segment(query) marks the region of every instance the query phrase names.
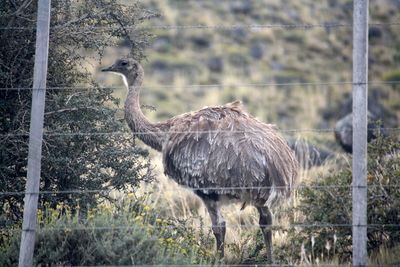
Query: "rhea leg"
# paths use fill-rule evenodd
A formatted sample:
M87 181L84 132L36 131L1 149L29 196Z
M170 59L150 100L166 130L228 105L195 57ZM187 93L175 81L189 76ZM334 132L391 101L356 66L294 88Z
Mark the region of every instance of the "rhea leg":
M203 200L206 206L212 222L212 229L216 239L217 250L222 258L223 256L224 258L224 241L225 237L226 227L225 221L222 215L218 206L218 203L214 200L203 198Z
M268 208L263 206L261 207L257 207L260 217L259 223L261 228L265 243L267 252L267 262L269 263L273 263L273 256L272 235L271 227L272 223L272 214Z

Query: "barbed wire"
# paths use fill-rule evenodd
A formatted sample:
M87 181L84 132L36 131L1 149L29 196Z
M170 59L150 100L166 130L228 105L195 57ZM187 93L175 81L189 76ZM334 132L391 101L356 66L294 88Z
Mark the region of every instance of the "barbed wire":
M34 195L47 195L70 194L94 194L118 192L116 189L109 189L105 190L100 189L96 190L71 190L49 191L28 192L22 191L6 191L0 192L0 196L13 196L29 194ZM319 190L342 189L365 188L363 189L376 188L400 188L400 185L396 184L384 185L365 185L367 186L351 185L352 184L344 185L339 184L337 185L297 185L291 188L291 190L298 190L315 189ZM181 188L196 192L197 191L215 191L256 190L284 189L290 189L286 186L230 186L225 187L200 187L196 188L186 187ZM129 192L124 192L124 194L129 194Z
M329 29L336 28L349 28L353 27L353 23L321 23L309 24L305 23L297 24L293 23L293 24L287 23L289 24L247 24L225 25L206 25L202 24L194 25L157 25L145 26L141 25L135 26L128 26L124 27L118 26L90 26L88 25L84 27L87 30L116 30L122 28L128 30L150 30L154 29L165 30L194 30L192 29L201 30L209 29L214 30L225 30L248 29L285 29L289 30L294 29L300 29L307 30L315 28L325 28ZM369 26L382 27L386 26L390 27L395 26L399 26L400 22L375 22L367 24ZM0 27L0 30L36 30L36 27ZM72 26L55 25L50 28L56 30L69 28Z
M235 88L242 87L309 87L339 85L395 85L400 84L400 81L373 81L365 83L358 82L342 81L332 82L302 82L280 83L254 83L232 84L203 84L177 85L144 86L142 86L142 90L159 89L174 89L197 88L226 88L231 87ZM56 87L37 88L27 87L0 87L0 91L11 91L30 90L28 91L37 90L90 90L99 89L124 90L128 89L124 86L97 87L79 86L60 86Z
M58 136L103 136L140 135L154 135L185 134L214 134L223 133L227 134L256 133L261 133L265 131L259 130L200 130L198 131L148 131L144 132L140 131L130 132L132 131L106 132L71 132L67 133L57 132L43 132L43 135L51 137ZM327 133L334 132L344 132L348 130L339 131L332 128L302 128L304 129L298 128L300 129L277 129L278 132L286 133L307 132ZM376 130L380 131L395 132L400 131L400 126L399 128L395 127L394 128L386 127L373 127L366 129L371 131ZM6 138L9 137L25 137L30 136L28 132L24 133L18 133L0 134L0 137Z

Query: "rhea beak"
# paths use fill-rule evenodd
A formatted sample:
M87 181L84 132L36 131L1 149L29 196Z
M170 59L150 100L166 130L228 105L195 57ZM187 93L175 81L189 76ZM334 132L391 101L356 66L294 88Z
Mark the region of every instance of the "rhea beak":
M113 71L113 66L109 66L111 67L104 68L100 71L104 72L108 72Z

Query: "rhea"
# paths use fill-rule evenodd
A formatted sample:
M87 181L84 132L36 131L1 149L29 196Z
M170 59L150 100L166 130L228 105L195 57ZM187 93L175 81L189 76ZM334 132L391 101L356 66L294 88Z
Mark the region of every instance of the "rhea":
M144 76L144 72L140 64L132 58L118 59L115 64L102 70L122 75L128 88L128 93L125 103L125 118L134 135L152 148L162 153L164 173L182 186L192 189L203 201L208 211L212 224L212 229L216 239L217 252L224 257L225 222L220 210L221 205L238 202L247 205L252 205L256 207L259 213L259 223L265 240L267 261L273 263L272 233L271 229L273 216L270 209L289 196L294 186L298 171L298 164L293 153L285 141L278 133L273 125L263 123L243 110L239 101L219 106L209 107L179 115L163 122L153 123L148 120L142 112L139 98L141 86Z

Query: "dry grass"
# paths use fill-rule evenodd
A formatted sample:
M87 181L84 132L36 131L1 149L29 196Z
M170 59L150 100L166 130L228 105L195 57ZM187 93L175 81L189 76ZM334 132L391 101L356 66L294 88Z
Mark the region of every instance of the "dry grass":
M142 193L152 192L151 196L154 209L161 210L166 215L175 218L191 222L192 226L199 228L202 222L204 227L211 231L211 222L206 209L201 200L191 191L180 186L173 181L162 174L163 173L160 154L152 153L152 161L155 167L154 171L156 174L156 182L148 185L143 185L140 191ZM250 255L246 254L255 247L257 234L259 230L258 223L258 212L254 207L248 206L244 210L240 210L241 204L234 204L223 207L222 212L227 223L226 242L226 256L225 261L228 263L238 263ZM307 170L301 170L300 175L300 181L307 183L319 179L328 173L330 169L335 168L335 162L329 162L325 165ZM275 211L277 215L274 224L279 225L289 225L288 219L290 215L284 212L286 208L297 204L299 200L295 192L284 206ZM283 231L274 231L273 239L275 247L280 247L287 242L287 234ZM255 227L242 227L245 225ZM305 264L308 262L303 262L300 264Z
M206 31L155 31L160 36L171 38L171 50L167 53L158 51L151 47L148 51L148 60L143 62L146 74L144 87L153 87L142 92L142 103L155 106L156 112L144 111L149 118L154 121L160 120L205 106L218 105L237 99L242 101L249 112L263 121L276 124L280 129L333 127L335 121L322 121L320 111L327 107L331 107L342 98L344 93L351 91L351 86L281 87L252 87L196 88L184 88L188 84L221 84L226 85L276 82L276 77L295 82L299 79L312 82L351 81L351 30L344 28L328 32L323 28L308 31L269 29L249 32L243 43L235 42L228 32ZM254 0L254 9L259 16L236 16L230 13L228 1L222 1L220 5L211 5L206 1L195 1L192 6L183 1L149 1L163 16L153 24L210 25L243 23L251 24L276 23L276 18L281 23L297 23L296 16L300 17L304 23L314 24L323 21L335 21L347 23L351 20L345 9L328 7L326 3L319 3L309 0L298 3L286 3L276 0L267 2L268 8L263 8L264 2ZM184 189L163 175L160 155L152 152L152 160L155 170L157 181L140 189L142 193L151 191L154 203L154 207L175 218L190 220L194 226L199 226L202 217L206 228L211 228L211 222L204 206L191 190ZM223 213L229 226L227 230L227 243L233 245L227 251L228 262L236 262L244 255L238 255L233 247L245 252L254 245L257 228L245 229L239 226L245 224L258 225L258 214L254 208L248 207L241 212L238 205L224 206ZM394 49L389 50L385 45L389 37L396 39L389 28L385 31L385 39L372 45L370 51L375 61L370 66L371 80L380 80L382 74L393 66L391 59ZM301 171L301 180L306 183L319 180L340 166L341 162L350 160L346 155L338 153L336 159L322 166ZM295 133L293 136L321 144L334 144L333 133ZM372 19L385 19L394 7L388 1L372 4ZM207 59L211 56L221 56L224 62L224 67L221 73L215 73L206 67ZM254 42L259 42L266 46L262 60L253 60L249 55L249 48ZM106 52L106 60L101 64L106 65L111 64L117 57L126 56L126 52L116 48L112 48ZM150 68L156 60L167 63L172 75L165 80L165 73L160 73ZM388 97L384 102L385 106L395 106L400 92L387 88L383 88ZM199 36L211 41L207 49L195 49L190 38ZM194 75L172 68L178 62L197 66ZM98 74L97 79L103 84L122 84L119 77L105 76ZM229 62L231 55L243 56L248 62L243 67ZM284 232L276 231L273 236L275 246L287 242ZM279 215L275 224L288 224L287 216ZM295 205L300 201L295 193L288 204ZM118 90L115 94L123 100L126 94L125 90ZM310 265L305 256L301 264ZM161 88L165 85L173 85L177 88ZM338 7L347 1L337 1ZM395 113L400 119L400 110ZM189 14L202 14L202 16L193 16ZM387 252L383 249L382 256ZM334 261L328 264L338 264Z

